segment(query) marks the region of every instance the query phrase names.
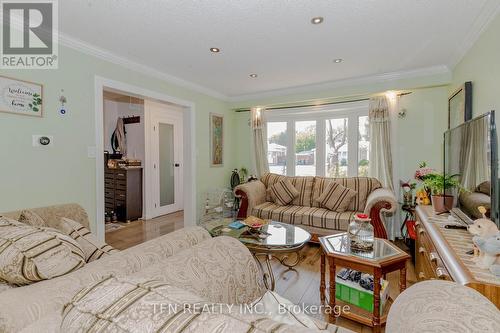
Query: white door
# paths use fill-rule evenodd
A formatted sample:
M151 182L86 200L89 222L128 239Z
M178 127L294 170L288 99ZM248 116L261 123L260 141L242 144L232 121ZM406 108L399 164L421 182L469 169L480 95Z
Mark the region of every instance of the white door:
M179 211L183 209L183 118L182 110L177 107L157 102L145 101L145 110L150 114L150 160L146 166L151 176L150 189L146 189L149 194L149 207L151 214L146 214L151 218Z

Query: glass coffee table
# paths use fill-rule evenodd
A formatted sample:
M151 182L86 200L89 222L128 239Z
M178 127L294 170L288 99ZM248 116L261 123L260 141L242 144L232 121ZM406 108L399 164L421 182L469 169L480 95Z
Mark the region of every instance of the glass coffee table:
M261 228L261 231L268 234L266 238L259 238L252 235L249 231L250 227L244 227L240 229L232 229L227 226L235 220L232 219L220 219L222 220L208 222L204 226L210 233L213 237L220 236L229 236L237 239L247 246L256 259L263 273L264 282L267 289L275 290L275 279L271 264L271 260L274 258L291 271L300 261L300 251L311 238L310 233L299 227L284 223L273 221ZM265 268L258 257L263 257L265 262Z
M375 238L373 250L368 252L363 252L351 250L349 238L346 233L333 235L319 238L322 250L321 257L321 272L320 293L321 303L325 304L327 300L326 289L326 261L328 258L329 270L330 284L329 288L328 303L330 309L336 309L336 305L345 305L340 300L336 301L336 286L335 282L336 274L336 266L352 269L373 275L373 312L371 313L361 309L357 309L354 305L350 306L350 311L346 312L341 312L340 315L347 318L372 327L374 332L380 332L380 327L385 323L390 302L387 303L382 315L380 311L381 298L380 300L380 280L388 273L399 270L400 274L400 293L406 288L406 261L411 258L407 253L400 249L389 241L385 239ZM336 319L334 314L331 310L330 315L330 322L334 323Z

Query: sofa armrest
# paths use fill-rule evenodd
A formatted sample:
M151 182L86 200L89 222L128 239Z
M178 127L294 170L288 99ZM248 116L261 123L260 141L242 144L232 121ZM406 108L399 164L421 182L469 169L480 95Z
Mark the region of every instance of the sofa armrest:
M385 215L394 213L397 207L397 200L394 194L391 189L385 188L380 188L371 192L367 199L364 213L370 216L374 229L375 237L387 239L388 238L387 233L385 226Z
M397 297L391 307L387 318L386 333L406 332L500 332L500 312L492 302L475 290L451 281L430 280L417 283L406 290Z
M241 199L240 207L238 213L238 218L242 219L247 217L252 211L253 207L263 203L266 201L266 188L264 184L260 180L256 180L240 185L235 188L235 195Z

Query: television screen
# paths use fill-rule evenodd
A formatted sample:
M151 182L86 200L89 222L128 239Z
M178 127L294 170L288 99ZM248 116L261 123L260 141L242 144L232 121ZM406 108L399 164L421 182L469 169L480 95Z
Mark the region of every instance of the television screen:
M498 173L498 140L496 132L494 110L445 132L444 139L444 171L446 175L457 175L463 190L459 191L455 189L447 189L445 194L455 196L454 208L451 213L467 223L483 216L479 208L483 206L486 211L486 216L494 221L499 225L499 203L498 188L499 184Z

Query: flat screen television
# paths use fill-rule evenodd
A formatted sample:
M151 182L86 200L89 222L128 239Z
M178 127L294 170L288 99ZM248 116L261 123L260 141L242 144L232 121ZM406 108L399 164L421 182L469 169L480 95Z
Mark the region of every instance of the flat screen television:
M446 189L445 194L455 196L454 207L451 212L454 217L468 224L474 220L483 216L477 208L482 205L486 210L486 215L500 227L499 209L500 203L499 191L500 183L498 171L498 157L499 153L497 133L495 123L495 111L491 111L483 115L462 124L455 128L449 130L444 133L444 174L449 175L456 175L465 190L460 193L455 189Z

